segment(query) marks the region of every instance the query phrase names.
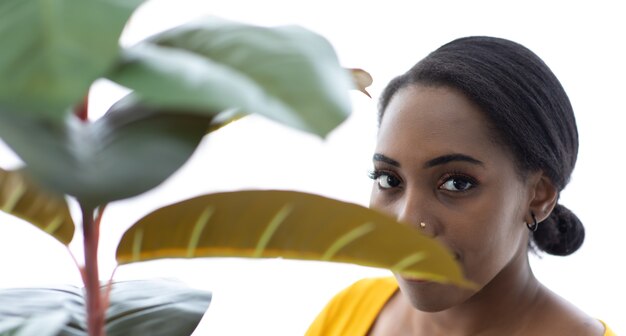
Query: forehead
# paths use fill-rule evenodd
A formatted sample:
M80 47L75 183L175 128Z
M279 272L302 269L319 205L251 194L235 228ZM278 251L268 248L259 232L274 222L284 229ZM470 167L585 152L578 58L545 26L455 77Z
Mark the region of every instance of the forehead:
M506 154L503 150L493 139L490 125L481 109L458 90L443 86L431 86L413 85L401 89L393 96L386 109L380 125L377 150L382 150L385 154L402 155L408 150L420 155L435 156L453 153L461 153L479 157L483 160L487 160L491 153Z

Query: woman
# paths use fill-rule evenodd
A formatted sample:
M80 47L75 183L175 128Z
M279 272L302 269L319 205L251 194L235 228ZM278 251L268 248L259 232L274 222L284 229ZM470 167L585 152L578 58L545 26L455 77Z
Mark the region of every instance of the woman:
M569 255L580 247L584 239L584 227L574 214L558 203L559 195L568 182L577 158L578 138L574 115L568 97L554 74L533 52L518 44L507 40L488 37L467 37L450 42L429 55L406 73L392 80L382 94L379 111L379 130L372 177L374 181L370 206L387 213L437 239L452 251L469 279L479 285L476 291L402 277L362 280L343 291L331 301L309 329L307 335L588 335L614 335L604 323L587 315L545 287L535 278L529 265L528 252L538 250L557 255Z

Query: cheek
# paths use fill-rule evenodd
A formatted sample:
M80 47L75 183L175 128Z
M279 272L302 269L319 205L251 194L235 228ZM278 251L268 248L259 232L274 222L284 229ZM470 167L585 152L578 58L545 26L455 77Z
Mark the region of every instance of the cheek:
M462 240L461 250L463 254L464 262L468 276L479 282L487 281L497 274L523 247L525 228L519 220L519 204L510 198L497 198L502 202L486 202L480 207L475 207L484 211L474 212L475 218L463 231L455 235Z

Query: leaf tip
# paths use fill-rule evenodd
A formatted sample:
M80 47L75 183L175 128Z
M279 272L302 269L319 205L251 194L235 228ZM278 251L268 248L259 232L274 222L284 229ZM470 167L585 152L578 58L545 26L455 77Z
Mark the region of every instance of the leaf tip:
M371 75L366 71L362 69L358 68L352 68L348 70L351 72L352 79L355 86L355 89L363 93L370 98L373 98L366 89L368 87L373 83L373 79Z

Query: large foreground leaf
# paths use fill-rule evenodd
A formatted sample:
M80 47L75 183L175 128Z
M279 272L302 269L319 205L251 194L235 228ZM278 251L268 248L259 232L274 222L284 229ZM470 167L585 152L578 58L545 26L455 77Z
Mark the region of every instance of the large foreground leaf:
M211 116L182 114L137 104L132 98L123 100L117 104L102 118L93 123L82 123L75 118L70 118L66 124L51 123L40 119L0 113L0 133L5 141L22 159L27 165L28 172L34 177L56 191L74 196L85 204L96 205L136 195L151 189L162 182L181 166L192 154L209 127Z
M237 108L244 113L257 113L296 128L324 136L346 118L351 109L348 90L353 87L349 71L341 67L331 45L319 35L295 26L270 28L246 25L215 18L208 18L203 20L187 24L154 36L148 40L124 51L124 62L108 78L134 90L147 101L158 105L191 108L212 113L229 108Z
M297 259L343 262L385 268L423 279L469 286L452 255L437 242L379 212L356 205L305 193L286 191L239 191L201 196L162 208L146 216L134 225L125 233L117 250L117 261L125 263L161 258L226 257L279 257Z
M108 336L144 335L159 336L190 336L210 304L211 296L209 292L188 288L177 282L169 280L141 280L114 283L111 293L109 309L107 309L105 327ZM88 336L85 317L85 303L81 288L67 286L55 288L32 288L0 290L0 335L39 336Z
M27 112L45 116L61 121L70 106L80 102L92 82L103 75L112 65L117 58L120 49L118 43L119 37L129 17L142 0L1 0L0 5L0 43L3 47L0 56L0 108L0 113L23 113Z
M75 227L67 204L63 196L42 189L30 180L21 170L15 171L6 171L0 168L0 210L16 216L29 222L51 235L64 244L69 244L73 237Z

